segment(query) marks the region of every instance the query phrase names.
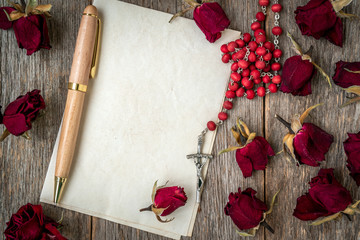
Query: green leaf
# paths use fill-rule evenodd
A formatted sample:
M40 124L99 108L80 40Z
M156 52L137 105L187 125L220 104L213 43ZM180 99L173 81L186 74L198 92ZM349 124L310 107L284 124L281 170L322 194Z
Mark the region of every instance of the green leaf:
M28 0L25 11L26 16L27 15L33 11L38 5L38 4L37 0Z

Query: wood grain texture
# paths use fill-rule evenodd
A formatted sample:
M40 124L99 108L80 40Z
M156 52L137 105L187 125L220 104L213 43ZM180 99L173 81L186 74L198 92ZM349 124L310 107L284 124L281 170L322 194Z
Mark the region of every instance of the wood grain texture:
M235 100L229 119L219 129L214 148L215 159L210 164L201 206L201 211L197 217L192 238L183 237L182 239L240 239L229 217L225 216L223 210L230 192L251 187L258 191L258 197L268 203L277 190L281 189L277 204L267 221L276 230L274 236L261 228L254 239L325 239L329 240L352 239L360 239L359 216L354 216L352 223L345 219L316 227L312 227L292 216L297 198L308 190L308 181L317 174L319 168L304 166L297 167L293 164L288 163L281 154L271 159L266 171L256 171L251 178L244 179L232 153L216 156L219 151L236 142L231 135L230 129L238 116L248 123L250 129L267 138L276 152L281 150L281 141L286 131L282 125L274 119L275 112L286 119L314 104L324 101L325 105L314 110L308 120L316 124L335 136L335 141L321 166L335 169L335 175L342 184L349 189L354 199L360 199L358 188L348 173L342 143L346 138L346 132L358 132L360 124L360 105L354 105L341 109L337 107L346 100L346 95L335 85L331 90L323 78L317 74L312 83L313 94L306 97L296 97L280 93L270 95L263 99L257 98L251 101L244 98ZM63 1L48 0L53 6L52 13L53 17L48 23L52 47L50 51L42 50L30 56L26 56L26 51L18 48L13 30L0 30L0 104L5 106L19 95L36 88L40 89L47 105L45 116L37 121L30 133L33 139L28 141L10 136L0 146L0 232L4 230L10 217L20 206L29 202L37 204L64 109L71 64L82 11L91 0ZM317 41L310 37L302 36L294 20L294 11L297 5L305 5L308 0L280 0L284 7L281 17L280 24L285 30L291 32L304 49L314 46L312 57L331 77L334 72L334 63L340 60L360 61L358 39L360 35L360 22L344 20L344 48L339 48L322 39ZM64 213L64 226L61 232L70 239L136 239L163 240L168 239L159 236L97 218L43 204L45 214L57 219ZM231 23L230 28L244 32L250 30L250 21L259 9L257 1L219 0ZM182 0L125 0L131 3L169 13L175 13L182 9ZM284 52L283 60L295 54L291 47L290 42L284 34L280 39L280 45ZM355 1L346 8L346 12L360 14L360 1ZM266 24L266 29L269 34L273 25L271 12L270 17ZM6 0L0 0L1 7L6 5ZM185 16L191 18L191 12Z

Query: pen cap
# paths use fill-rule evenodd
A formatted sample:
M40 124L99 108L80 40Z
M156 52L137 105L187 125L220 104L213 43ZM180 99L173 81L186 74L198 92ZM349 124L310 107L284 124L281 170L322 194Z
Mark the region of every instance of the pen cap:
M89 76L93 54L95 42L97 31L97 25L98 23L97 18L98 12L95 6L90 5L85 8L80 25L75 48L72 65L69 82L81 84L86 85L88 84Z

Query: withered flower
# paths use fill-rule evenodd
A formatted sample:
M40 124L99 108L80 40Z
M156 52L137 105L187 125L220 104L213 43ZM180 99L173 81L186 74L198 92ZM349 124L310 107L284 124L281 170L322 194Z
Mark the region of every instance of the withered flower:
M219 152L219 154L236 150L236 160L245 178L252 176L252 172L255 170L264 170L268 162L268 156L274 156L275 154L273 150L270 145L265 138L258 136L254 132L250 133L250 131L245 123L239 119L237 121L237 125L231 128L231 130L235 139L239 145L238 147L234 146L228 148Z
M303 35L311 36L317 39L324 37L332 43L338 46L342 47L343 43L343 24L341 18L353 18L358 16L352 14L348 14L342 11L343 8L352 2L352 0L339 0L335 1L327 0L311 0L304 6L300 6L296 8L295 15L295 19Z
M151 211L155 213L157 220L163 223L169 222L173 220L174 218L162 220L160 216L166 216L170 214L180 207L185 205L187 200L186 192L185 194L184 189L178 186L166 187L165 188L166 184L162 186L157 187L157 180L154 185L151 197L153 202L150 206L146 208L140 209L140 212L145 211Z
M355 180L357 185L360 186L360 131L356 134L352 133L348 133L349 138L343 143L345 152L347 156L347 168L349 169L351 177Z
M276 118L281 122L289 129L289 133L284 136L283 143L283 150L286 155L287 159L293 159L297 165L301 164L305 164L311 166L319 166L319 162L325 160L325 156L334 140L332 135L328 134L323 130L315 125L311 123L304 123L305 118L309 115L310 111L323 104L318 104L307 109L301 116L295 115L292 119L291 124L287 122L279 116L275 115Z
M229 200L224 209L225 215L230 216L230 217L239 230L236 230L240 236L248 237L246 236L255 237L256 231L260 228L261 224L274 234L274 230L267 224L265 220L268 215L272 212L273 208L278 192L273 196L272 201L269 209L264 202L258 199L255 195L256 191L251 188L247 188L245 191L241 191L240 187L237 192L229 194Z
M185 0L189 7L180 12L176 14L171 18L169 22L170 22L177 17L184 15L188 11L194 9L193 13L193 17L195 22L200 29L205 35L207 40L212 43L221 37L221 32L230 25L230 21L221 7L218 2L209 2L203 0L201 4L194 0Z
M311 86L311 82L317 70L326 78L331 88L330 77L326 74L320 66L315 63L307 53L303 53L302 49L289 33L286 34L292 40L293 47L298 55L290 57L285 61L282 72L282 82L279 90L285 93L290 93L293 95L304 96L308 95L312 93Z
M347 88L355 85L360 86L360 62L348 62L340 61L336 63L336 67L335 72L333 78L334 83L339 86L343 88Z
M318 225L336 219L341 218L343 214L348 217L356 213L360 213L360 211L357 207L360 201L352 204L352 198L349 191L338 182L334 176L332 167L329 169L320 169L317 176L311 179L309 192L301 196L297 200L297 204L294 210L293 215L297 218L304 221L315 220L321 217L325 217L322 219L311 223L311 225Z

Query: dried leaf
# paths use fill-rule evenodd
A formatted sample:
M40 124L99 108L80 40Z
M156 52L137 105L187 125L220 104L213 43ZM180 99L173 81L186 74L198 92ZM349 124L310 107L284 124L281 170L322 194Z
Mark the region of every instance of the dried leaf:
M360 95L360 86L353 86L343 89L344 90L349 93L353 93L357 95Z
M301 124L303 124L305 119L306 119L307 116L308 118L309 113L314 109L319 106L323 105L325 103L321 103L317 104L313 106L312 106L307 109L306 110L301 116L299 120L300 120Z
M242 135L247 138L249 137L250 133L250 131L248 127L242 120L238 119L237 121L237 125L239 129L240 130ZM244 129L245 133L243 131Z
M238 149L240 149L244 147L242 146L230 146L229 148L222 150L217 154L219 155L223 153L234 151Z
M41 13L50 11L52 7L52 5L50 4L46 4L44 5L38 5L34 10L41 12Z
M353 19L360 19L360 17L354 14L350 14L343 12L345 11L339 10L341 11L337 12L337 16L341 18L347 18L352 20Z
M176 18L180 16L182 16L187 12L192 9L194 8L192 7L188 7L190 8L187 8L173 15L171 19L169 20L169 24L170 23Z
M10 132L6 129L5 129L0 138L0 142L2 142L5 138L6 140L6 136L7 138L10 134Z
M241 137L239 132L234 128L236 127L233 127L232 129L231 127L231 131L237 143L241 146L243 145L241 141Z
M302 56L303 54L302 50L299 44L297 43L289 32L287 32L287 35L290 39L293 45L293 47L297 54Z
M357 74L360 74L360 71L352 71L346 68L344 68L346 71Z
M341 105L340 108L342 108L349 105L354 103L360 101L360 96L356 97L355 97Z
M26 16L30 14L38 5L38 4L37 0L28 0L27 3L25 10L25 12Z
M264 213L267 215L271 213L273 209L273 207L275 203L276 198L278 194L280 191L280 190L276 192L272 199L272 201L271 201L269 210L266 212Z
M353 0L335 0L331 1L331 3L335 11L335 12L339 12L341 10L346 6L350 4Z
M165 183L165 184L162 185L157 187L156 190L157 191L159 189L163 188L168 184L169 180L168 179Z
M252 142L252 140L256 137L256 133L250 133L250 134L247 140L246 144L250 144L248 143Z
M173 219L174 221L174 218L162 220L160 217L161 216L156 215L157 220L162 223L167 223L172 221Z
M9 16L8 19L9 17L10 21L14 21L20 19L20 18L25 16L25 14L21 12L17 11L12 11Z
M315 226L320 225L324 223L329 221L334 220L339 217L340 214L341 216L341 212L338 212L338 213L331 215L327 217L322 218L322 219L311 223L310 225Z
M194 8L201 5L202 4L197 3L197 1L193 0L185 0L185 2L189 5Z
M251 229L249 232L249 233L241 231L236 230L236 233L240 235L240 236L247 237L254 237L255 236L255 232L253 230L250 234Z
M21 5L10 1L6 1L9 2L7 3L13 6L14 8L20 12L24 12L24 11Z
M301 130L302 126L302 122L300 120L300 116L297 114L292 118L291 123L291 129L292 129L294 133L296 133Z
M26 140L30 140L31 138L27 130L26 132L24 132L21 136L25 138Z
M157 208L152 205L151 209L156 215L160 215L169 207L165 208Z
M321 67L314 62L313 61L311 62L323 76L324 77L325 77L328 82L330 86L331 89L332 85L330 79L330 78Z
M294 160L296 164L299 164L298 160L297 160L294 152L293 141L295 134L288 133L284 138L283 141L283 151L289 155Z
M359 200L352 205L350 206L353 208L358 208L356 207L360 204L360 200Z
M152 203L154 203L154 198L156 193L157 185L158 180L157 179L153 186L152 195L151 194Z

